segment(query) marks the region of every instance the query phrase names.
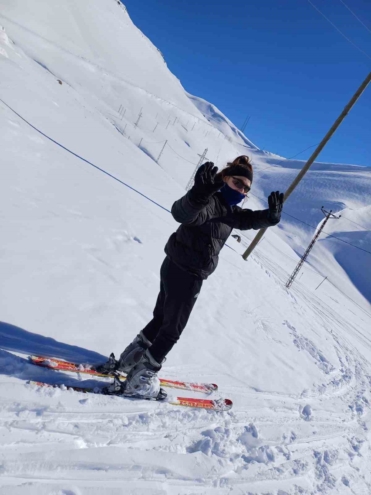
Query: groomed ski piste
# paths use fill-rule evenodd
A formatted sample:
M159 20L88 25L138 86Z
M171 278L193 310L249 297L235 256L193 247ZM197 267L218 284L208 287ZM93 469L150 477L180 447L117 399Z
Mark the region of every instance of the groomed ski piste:
M27 385L28 380L79 386L95 386L99 379L36 367L27 361L28 355L44 355L84 363L97 363L114 351L117 356L149 320L159 288L159 270L166 241L177 225L169 213L173 201L182 196L202 153L220 167L240 154L252 155L255 173L253 188L245 207L262 209L271 190L285 190L304 164L261 150L213 105L186 92L179 81L169 70L160 52L133 24L124 6L115 0L0 0L0 165L1 169L0 328L0 491L2 495L255 495L370 494L371 288L370 284L371 254L371 168L358 166L316 163L285 205L281 225L269 230L246 263L240 256L256 232L243 232L241 244L231 237L222 252L218 270L206 281L187 328L162 369L164 376L178 380L217 383L220 389L213 396L231 398L234 409L221 413L153 402L139 401ZM321 206L343 216L329 221L291 289L284 286L323 218Z

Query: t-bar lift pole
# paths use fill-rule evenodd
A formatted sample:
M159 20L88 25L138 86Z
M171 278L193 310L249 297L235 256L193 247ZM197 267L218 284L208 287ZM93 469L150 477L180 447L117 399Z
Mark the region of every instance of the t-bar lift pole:
M286 201L315 160L342 122L368 85L371 80L371 72L370 72L337 119L323 139L289 187L285 193L284 201ZM267 228L264 228L259 230L259 231L247 249L242 255L245 261L263 236Z

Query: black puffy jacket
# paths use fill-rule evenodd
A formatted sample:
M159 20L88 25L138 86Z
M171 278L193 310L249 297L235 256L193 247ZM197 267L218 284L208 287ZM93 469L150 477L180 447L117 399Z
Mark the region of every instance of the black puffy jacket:
M206 202L199 202L191 189L187 194L173 204L171 212L175 220L182 224L175 233L171 235L165 247L165 251L172 261L185 270L203 279L207 278L217 267L219 253L234 228L242 230L259 229L275 225L279 222L270 220L268 209L255 211L234 206L230 207L225 201L221 193L217 192Z

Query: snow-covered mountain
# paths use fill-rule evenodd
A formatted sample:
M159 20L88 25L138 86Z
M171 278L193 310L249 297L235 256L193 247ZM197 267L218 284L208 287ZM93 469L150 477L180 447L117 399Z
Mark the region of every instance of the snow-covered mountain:
M24 384L28 378L71 384L84 379L32 367L25 359L30 352L93 363L114 351L118 354L150 318L157 293L164 244L177 225L169 213L172 202L181 196L203 152L220 167L239 154L252 155L255 169L253 189L246 207L263 208L271 190L286 190L304 162L288 160L259 149L214 105L187 93L166 65L160 52L132 23L124 5L116 0L27 0L0 0L0 68L1 224L0 373L1 492L5 494L95 493L104 494L255 494L370 493L369 453L371 350L370 329L371 168L357 166L316 163L287 202L280 226L269 230L247 263L239 256L256 232L244 232L242 245L231 239L223 252L218 270L206 283L184 335L169 356L162 372L170 377L217 382L222 396L229 396L236 405L230 414L180 409L171 406L34 388ZM321 206L342 216L339 220L330 220L321 236L290 292L284 285L323 218Z

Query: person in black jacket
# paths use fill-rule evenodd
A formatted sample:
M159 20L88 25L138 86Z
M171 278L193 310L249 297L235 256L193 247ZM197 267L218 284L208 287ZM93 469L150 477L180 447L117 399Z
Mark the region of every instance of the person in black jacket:
M166 257L160 270L161 280L159 293L153 314L153 318L122 353L118 362L112 356L108 362L99 367L101 371L117 370L128 373L123 392L126 395L137 395L147 398L156 398L160 391L160 384L157 375L166 356L177 341L186 325L199 294L204 280L217 268L219 254L234 227L241 230L259 229L279 224L284 195L278 191L272 192L268 199L269 209L254 211L237 206L246 196L251 187L253 179L253 170L249 157L239 156L219 173L213 162L207 162L198 169L192 189L173 204L171 212L175 220L181 224L175 233L171 235L165 247Z

